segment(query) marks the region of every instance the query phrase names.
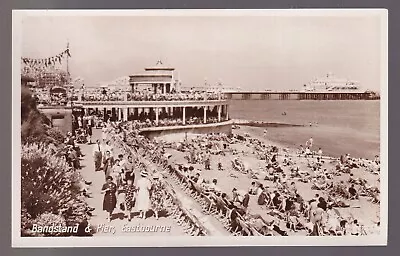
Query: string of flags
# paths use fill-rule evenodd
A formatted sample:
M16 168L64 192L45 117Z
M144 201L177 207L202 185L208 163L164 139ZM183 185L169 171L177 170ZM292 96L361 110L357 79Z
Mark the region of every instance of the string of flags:
M43 66L43 65L47 67L49 66L53 66L57 63L61 64L63 59L67 57L71 57L70 51L68 47L66 49L60 53L52 57L41 59L37 59L22 57L21 59L24 64L32 67L33 66Z

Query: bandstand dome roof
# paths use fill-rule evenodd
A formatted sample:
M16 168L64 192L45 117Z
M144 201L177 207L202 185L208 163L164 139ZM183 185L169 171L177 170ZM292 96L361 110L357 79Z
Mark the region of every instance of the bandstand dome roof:
M162 62L158 61L154 67L148 67L144 69L145 71L141 73L137 73L129 76L130 78L130 83L144 83L163 82L167 82L171 83L171 79L172 80L174 75L173 73L175 69L170 67L164 66Z
M157 61L156 65L152 67L147 67L146 66L145 71L154 71L158 70L163 71L161 70L167 71L171 71L175 70L175 68L169 67L164 65L160 59L159 61Z
M175 70L175 68L163 66L157 66L153 67L147 67L146 66L145 71L149 71L160 70L171 71Z

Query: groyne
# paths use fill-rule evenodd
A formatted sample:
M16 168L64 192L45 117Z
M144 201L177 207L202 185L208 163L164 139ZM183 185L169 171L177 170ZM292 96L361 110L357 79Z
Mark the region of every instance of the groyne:
M237 119L233 119L232 122L233 125L240 125L258 127L305 127L305 125L297 124L280 123L272 122L257 121L249 120Z

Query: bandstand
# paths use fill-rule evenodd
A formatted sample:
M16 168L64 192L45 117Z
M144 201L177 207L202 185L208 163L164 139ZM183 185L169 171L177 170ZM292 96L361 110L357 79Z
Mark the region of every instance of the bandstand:
M175 79L174 74L175 68L169 67L164 66L161 61L158 61L156 65L157 66L145 68L145 72L143 73L131 75L129 81L132 91L133 92L138 91L149 90L155 93L155 94L160 93L165 94L181 90L179 89L179 81Z
M201 98L180 98L176 96L188 95L180 93L179 89L173 75L174 68L165 67L158 65L153 68L146 68L146 74L134 75L130 76L130 83L132 90L119 100L83 100L75 102L75 106L82 107L82 115L90 115L94 114L103 116L105 121L136 121L149 123L153 124L141 129L143 132L152 137L158 134L185 133L217 133L221 132L231 134L231 122L229 118L229 102L220 96L208 97L205 95ZM164 95L168 100L132 97L130 96L135 93L157 95Z

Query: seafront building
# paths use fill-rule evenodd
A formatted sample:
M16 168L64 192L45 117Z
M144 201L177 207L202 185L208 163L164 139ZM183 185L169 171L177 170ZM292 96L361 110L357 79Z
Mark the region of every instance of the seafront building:
M72 130L71 119L92 115L101 116L103 122L111 121L134 122L141 124L141 131L148 136L154 136L170 134L205 133L231 133L231 122L229 116L229 102L222 93L214 92L195 92L189 93L181 91L180 83L175 77L174 68L167 67L158 62L156 66L145 68L145 72L129 76L129 90L115 88L111 90L106 86L90 89L82 87L78 90L65 90L70 93L68 97L69 104L54 103L50 100L46 103L39 105L39 109L49 117L52 122L64 127L70 127L66 130ZM48 99L53 99L51 94L49 98L44 97L42 103Z
M326 75L326 76L319 78L317 78L304 85L304 91L311 92L309 91L320 92L332 92L334 91L339 92L337 91L344 92L363 92L360 86L360 85L359 81L351 80L343 78L339 78L332 73L331 72L327 74Z

